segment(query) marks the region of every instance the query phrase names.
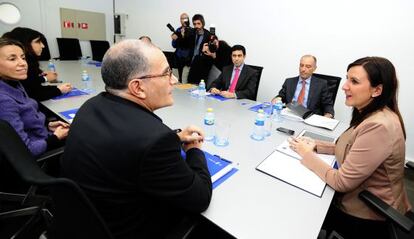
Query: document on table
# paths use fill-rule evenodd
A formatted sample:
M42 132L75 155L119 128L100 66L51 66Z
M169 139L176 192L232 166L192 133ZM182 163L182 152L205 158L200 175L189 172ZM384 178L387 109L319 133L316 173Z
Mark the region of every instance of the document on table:
M331 130L334 130L339 123L339 120L334 119L325 117L320 115L313 114L304 120L304 123L314 126L324 128Z
M213 155L205 151L203 151L205 155L206 160L208 169L211 176L212 185L214 190L218 185L219 185L225 181L234 174L238 171L238 170L232 162L217 155ZM184 159L186 158L186 154L182 149L181 154L181 155Z
M326 184L321 178L300 163L301 158L297 153L290 149L288 141L287 140L280 144L275 151L256 167L257 170L276 178L280 180L319 197L322 197ZM332 142L336 138L321 135L304 130L298 135L311 137L312 135L318 139L327 139ZM335 156L333 155L318 154L321 160L331 166L335 165Z

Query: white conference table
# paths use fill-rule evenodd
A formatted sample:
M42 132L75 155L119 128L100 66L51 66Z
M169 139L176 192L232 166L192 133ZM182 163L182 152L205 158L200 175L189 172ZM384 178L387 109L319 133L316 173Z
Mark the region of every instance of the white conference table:
M223 102L208 97L204 100L191 97L187 90L175 89L173 93L175 101L174 106L161 109L156 112L170 128L182 128L191 124L202 126L205 111L209 107L214 109L217 121L224 120L231 124L229 140L230 144L225 147L217 147L211 141L204 144L203 149L212 154L216 154L235 163L239 171L214 189L210 207L202 214L208 219L229 233L237 238L288 238L292 239L317 238L320 229L334 194L334 190L327 185L321 198L315 196L302 190L260 172L254 169L289 136L274 130L280 126L295 130L296 134L305 129L323 134L337 137L346 129L347 125L341 122L334 131L325 130L307 125L301 122L287 120L273 125L272 135L268 137L263 141L255 141L250 138L256 113L247 109L259 103L248 100L228 100ZM91 66L83 66L77 61L69 62L56 62L60 80L73 83L74 87L81 87L80 75L83 68L87 69L93 80L93 85L96 90L92 95L81 96L57 100L49 100L41 103L56 113L80 107L89 98L103 90L104 85L101 79L99 67Z

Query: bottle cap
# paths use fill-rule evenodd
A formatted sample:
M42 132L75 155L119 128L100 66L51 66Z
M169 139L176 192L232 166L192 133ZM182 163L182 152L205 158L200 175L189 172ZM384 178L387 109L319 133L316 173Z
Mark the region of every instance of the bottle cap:
M204 82L203 78L202 80L201 78L201 82Z
M263 113L264 112L263 109L259 109L258 112L259 113Z
M213 112L213 108L209 108L208 107L207 112Z
M83 73L87 73L87 70L83 70Z

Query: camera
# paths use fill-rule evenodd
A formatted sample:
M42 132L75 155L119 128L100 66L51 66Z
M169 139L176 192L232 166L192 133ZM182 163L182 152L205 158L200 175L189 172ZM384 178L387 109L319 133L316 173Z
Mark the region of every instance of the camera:
M210 52L213 53L215 53L217 50L217 46L214 41L218 39L216 35L215 34L215 27L210 27L210 31L211 35L210 39L208 43L208 47Z
M184 20L184 27L187 28L190 26L190 23L188 18Z
M170 29L169 30L173 32L174 34L175 30L174 28L169 22L166 26Z

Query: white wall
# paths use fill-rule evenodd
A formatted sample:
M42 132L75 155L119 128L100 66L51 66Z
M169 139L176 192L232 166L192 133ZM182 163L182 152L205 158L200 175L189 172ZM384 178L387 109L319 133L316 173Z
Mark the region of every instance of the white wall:
M258 97L261 101L269 100L277 93L285 78L297 75L299 57L304 54L314 54L319 59L317 72L345 77L347 64L358 58L370 55L383 56L395 63L400 81L399 104L407 128L407 157L414 160L414 126L413 122L414 112L410 102L412 94L410 90L413 86L411 59L414 55L414 2L409 0L365 0L332 1L320 0L307 1L301 0L282 0L276 1L266 0L248 1L226 0L195 1L185 0L162 0L142 1L116 0L116 12L128 14L127 25L127 38L136 38L142 35L149 35L155 44L166 50L172 50L170 43L170 32L165 26L169 21L174 27L178 26L180 13L186 12L191 16L197 13L202 13L206 20L206 25L215 24L218 36L232 44L242 44L247 47L247 63L264 66ZM344 93L339 90L335 107L337 118L349 121L350 109L344 106Z
M264 66L258 98L262 101L268 100L276 94L285 78L297 75L299 57L304 54L314 54L319 59L317 72L345 77L347 64L360 57L371 55L388 57L396 66L400 82L399 98L401 111L406 124L407 134L407 157L414 161L414 125L411 120L414 116L414 110L410 107L411 95L410 88L414 88L414 83L411 78L411 59L414 55L414 2L409 0L364 0L333 1L319 0L308 1L302 0L282 0L276 1L266 0L248 1L226 0L211 0L207 2L184 0L156 0L146 1L116 0L116 12L128 14L127 25L127 38L136 38L142 35L149 35L155 44L166 50L172 50L170 43L170 33L165 25L169 22L177 28L179 21L179 14L186 11L190 16L201 12L205 17L207 26L215 23L218 36L232 44L242 44L247 47L247 63ZM113 25L112 0L7 0L18 5L22 12L22 20L18 25L32 28L40 31L46 35L51 49L51 55L57 58L58 52L55 38L60 37L59 14L60 7L99 12L106 14L107 40L112 43ZM337 118L349 120L350 109L344 106L344 94L339 90L335 107ZM88 42L80 42L84 55L91 55ZM0 34L15 28L0 23Z
M59 8L66 8L105 13L105 19L107 40L111 43L113 42L113 4L112 0L90 0L86 1L82 0L7 0L7 1L15 4L22 11L22 18L20 22L13 26L8 26L0 22L0 34L11 30L17 26L28 27L42 32L45 36L47 38L52 57L58 57L59 55L56 38L61 37L60 16ZM84 56L92 56L89 41L81 41L82 52Z

